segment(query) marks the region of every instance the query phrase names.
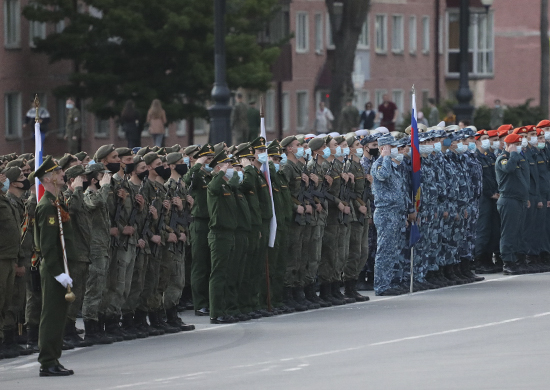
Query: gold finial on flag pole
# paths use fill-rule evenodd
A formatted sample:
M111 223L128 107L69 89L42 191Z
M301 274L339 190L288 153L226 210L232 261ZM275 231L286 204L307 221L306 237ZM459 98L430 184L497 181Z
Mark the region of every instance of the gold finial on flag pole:
M38 98L38 94L35 94L34 102L34 106L36 110L35 117L35 122L38 123L39 121L39 111L40 103Z

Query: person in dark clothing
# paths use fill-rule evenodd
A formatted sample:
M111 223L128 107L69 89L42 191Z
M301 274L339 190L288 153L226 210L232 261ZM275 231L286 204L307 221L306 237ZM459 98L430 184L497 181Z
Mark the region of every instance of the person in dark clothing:
M141 132L139 124L139 120L140 114L136 109L135 104L132 100L128 100L125 104L125 106L121 114L120 121L128 142L128 148L132 149L132 148L141 146Z
M360 120L360 129L366 129L371 130L374 126L374 121L376 116L376 112L372 109L372 104L373 103L369 102L365 104L365 110L361 113Z

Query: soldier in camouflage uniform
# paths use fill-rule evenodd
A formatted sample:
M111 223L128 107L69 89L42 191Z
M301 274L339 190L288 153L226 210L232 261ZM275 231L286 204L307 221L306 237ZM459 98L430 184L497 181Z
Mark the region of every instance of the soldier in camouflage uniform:
M65 138L67 141L68 146L68 150L70 154L76 154L78 151L79 141L81 137L81 120L82 122L81 114L79 109L75 107L75 103L74 99L70 98L66 100L66 121Z

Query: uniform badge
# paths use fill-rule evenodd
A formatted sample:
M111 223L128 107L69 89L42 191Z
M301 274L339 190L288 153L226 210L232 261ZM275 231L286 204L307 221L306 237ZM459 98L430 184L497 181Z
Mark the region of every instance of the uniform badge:
M501 165L506 165L508 161L507 159L503 159L502 161L501 159Z
M55 217L53 216L49 216L48 219L48 224L52 226L55 225Z

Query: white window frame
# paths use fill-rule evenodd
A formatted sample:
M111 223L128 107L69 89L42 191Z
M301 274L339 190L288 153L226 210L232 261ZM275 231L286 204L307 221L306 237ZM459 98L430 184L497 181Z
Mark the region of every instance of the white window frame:
M324 39L323 19L323 15L320 13L315 13L314 16L315 48L315 53L318 54L322 54L323 52L324 46L323 37Z
M46 23L44 22L33 21L29 21L29 46L32 48L36 47L34 40L36 38L45 39L46 37Z
M403 119L403 114L404 110L403 108L405 103L404 100L404 91L401 89L393 89L392 92L391 99L395 104L397 107L398 115L396 123L402 123Z
M369 49L370 45L369 26L369 14L367 14L367 15L361 29L361 33L359 36L357 48L360 49Z
M404 16L401 14L392 14L392 53L397 54L403 54L404 50Z
M414 15L410 15L412 16L409 16L409 49L409 53L412 55L416 55L417 49L418 49L417 44L417 17Z
M334 49L335 47L333 39L331 23L330 22L330 17L328 13L326 15L326 24L325 22L326 28L326 48L329 49Z
M4 16L3 20L4 28L4 44L5 48L21 48L21 6L19 0L4 0L4 6L3 10ZM10 36L8 19L9 17L8 6L9 2L15 6L14 17L15 17L14 22L15 26L13 27L15 36L13 41L8 40Z
M22 98L20 92L8 92L4 94L5 118L5 138L9 140L10 139L17 139L21 137L22 133ZM11 111L9 105L11 96L15 99L15 105L14 111L19 113L15 115L15 118L10 118ZM10 121L15 128L13 132L10 131Z
M387 14L375 14L375 52L378 54L386 54L388 49L388 19ZM382 42L382 46L379 46L379 41L380 43L379 36ZM380 20L383 23L380 27Z
M282 97L282 111L283 131L287 133L290 129L290 96L289 92L283 92Z
M378 107L383 103L383 95L388 93L386 89L376 89L375 92L375 101L373 105L375 110L378 111Z
M297 90L296 93L296 129L299 131L303 131L307 129L309 120L309 92L306 90ZM300 105L299 103L301 94L305 94L305 108L304 106L305 114L303 120L304 124L303 122L300 126Z
M275 131L275 118L276 114L275 105L275 91L271 90L268 90L265 95L265 108L266 106L265 115L265 123L266 131L271 132Z
M469 51L472 55L473 61L472 68L472 72L469 72L469 76L474 77L489 77L494 76L495 59L494 28L494 12L490 10L488 14L484 13L471 13L469 36ZM490 42L491 48L487 49L479 48L479 26L473 19L481 17L487 18L487 16L491 19L492 27ZM448 40L449 34L449 20L450 14L458 14L458 10L446 11L445 35L447 38L445 42L446 53L446 57L445 61L446 65L446 76L459 77L459 72L449 72L449 54L454 53L459 53L459 49L450 49ZM483 52L484 53L488 53L492 52L492 67L491 71L478 71L479 65L480 67L478 55Z
M422 52L424 55L428 55L430 51L430 18L428 15L424 15L423 17L422 15Z
M307 53L309 50L309 17L308 13L303 11L296 12L296 35L295 39L296 45L296 53ZM304 46L300 46L300 20L303 16L304 24L303 31L304 29L304 35L303 40Z

